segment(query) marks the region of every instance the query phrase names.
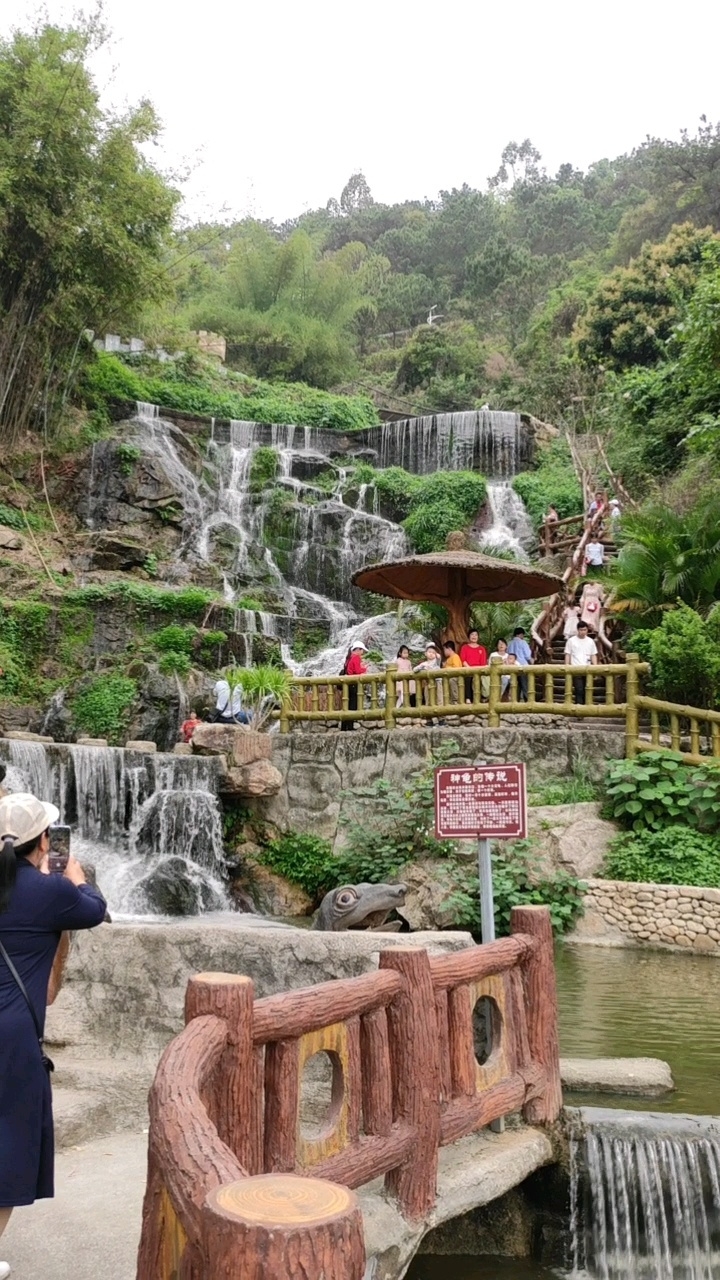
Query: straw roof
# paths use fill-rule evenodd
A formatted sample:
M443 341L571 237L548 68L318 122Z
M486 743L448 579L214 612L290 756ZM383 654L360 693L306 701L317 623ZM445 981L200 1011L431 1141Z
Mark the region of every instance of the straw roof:
M399 560L367 566L353 575L352 582L361 589L405 600L431 601L445 605L451 602L528 600L551 595L560 590L563 584L561 578L534 567L469 551L448 551L412 556Z

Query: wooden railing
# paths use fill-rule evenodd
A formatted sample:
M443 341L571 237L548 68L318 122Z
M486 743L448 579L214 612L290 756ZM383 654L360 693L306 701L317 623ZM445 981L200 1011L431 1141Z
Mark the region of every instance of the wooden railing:
M137 1280L212 1280L221 1275L290 1277L301 1274L361 1280L363 1259L356 1226L356 1206L349 1192L384 1174L386 1188L409 1220L423 1220L435 1203L439 1149L517 1110L531 1123L552 1123L561 1109L553 945L549 913L546 907L514 908L510 938L440 957L409 947L384 950L376 973L255 1000L251 979L223 974L201 974L188 984L185 1028L164 1052L151 1092L148 1172ZM340 1244L323 1216L302 1223L302 1239L281 1214L274 1223L272 1207L276 1182L301 1174L307 1198L345 1197L346 1226ZM303 1133L300 1116L304 1067L316 1054L328 1055L332 1068L332 1100L325 1127L315 1137ZM322 1255L332 1266L325 1272L307 1262Z
M669 750L682 754L686 762L699 764L720 761L720 712L695 708L640 695L634 699L634 713L632 721L628 720L627 741L627 755L632 758L640 752ZM642 736L640 717L642 713L649 714L649 736Z
M639 675L650 670L648 665L639 662L636 655L629 655L624 663L572 668L561 664L505 665L496 659L487 667L400 674L392 663L384 673L351 676L295 677L290 696L284 701L280 713L280 730L287 733L297 723L379 722L389 730L406 721L443 719L458 720L470 716L485 716L489 727L500 727L502 716L549 714L578 718L606 717L623 718L627 713L626 690L629 683L637 691ZM579 705L574 702L573 677L586 675L585 700ZM356 689L358 710L350 707L350 689ZM415 683L414 707L411 703L411 683ZM527 698L523 698L522 682L527 681Z

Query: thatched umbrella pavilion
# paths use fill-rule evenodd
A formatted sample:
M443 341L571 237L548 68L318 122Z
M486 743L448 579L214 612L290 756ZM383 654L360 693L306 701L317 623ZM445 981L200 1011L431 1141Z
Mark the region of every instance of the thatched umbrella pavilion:
M501 559L466 550L448 551L410 556L404 559L368 566L353 574L352 583L361 589L400 599L441 604L448 610L448 635L458 643L466 641L470 617L470 606L473 601L503 602L534 599L551 595L563 588L562 579L535 567Z

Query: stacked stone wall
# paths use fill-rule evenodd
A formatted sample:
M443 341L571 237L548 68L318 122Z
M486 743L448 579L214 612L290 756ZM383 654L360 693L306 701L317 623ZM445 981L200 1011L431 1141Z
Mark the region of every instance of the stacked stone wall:
M589 941L631 942L653 946L663 946L701 953L720 955L720 889L685 886L673 886L590 879L585 899L585 912L576 929L576 938Z

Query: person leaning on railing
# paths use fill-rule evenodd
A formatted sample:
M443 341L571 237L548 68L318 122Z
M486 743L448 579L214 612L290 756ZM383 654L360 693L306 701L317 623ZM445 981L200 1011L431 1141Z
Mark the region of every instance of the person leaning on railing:
M59 809L27 793L14 793L0 800L0 1237L14 1207L32 1204L36 1199L54 1196L52 1099L49 1074L53 1066L44 1053L42 1041L47 1003L53 1000L58 984L49 992L55 957L65 931L91 928L103 922L107 906L100 892L86 883L81 865L70 856L63 874L48 874L49 826L58 820ZM10 1275L8 1263L0 1263L0 1280Z

